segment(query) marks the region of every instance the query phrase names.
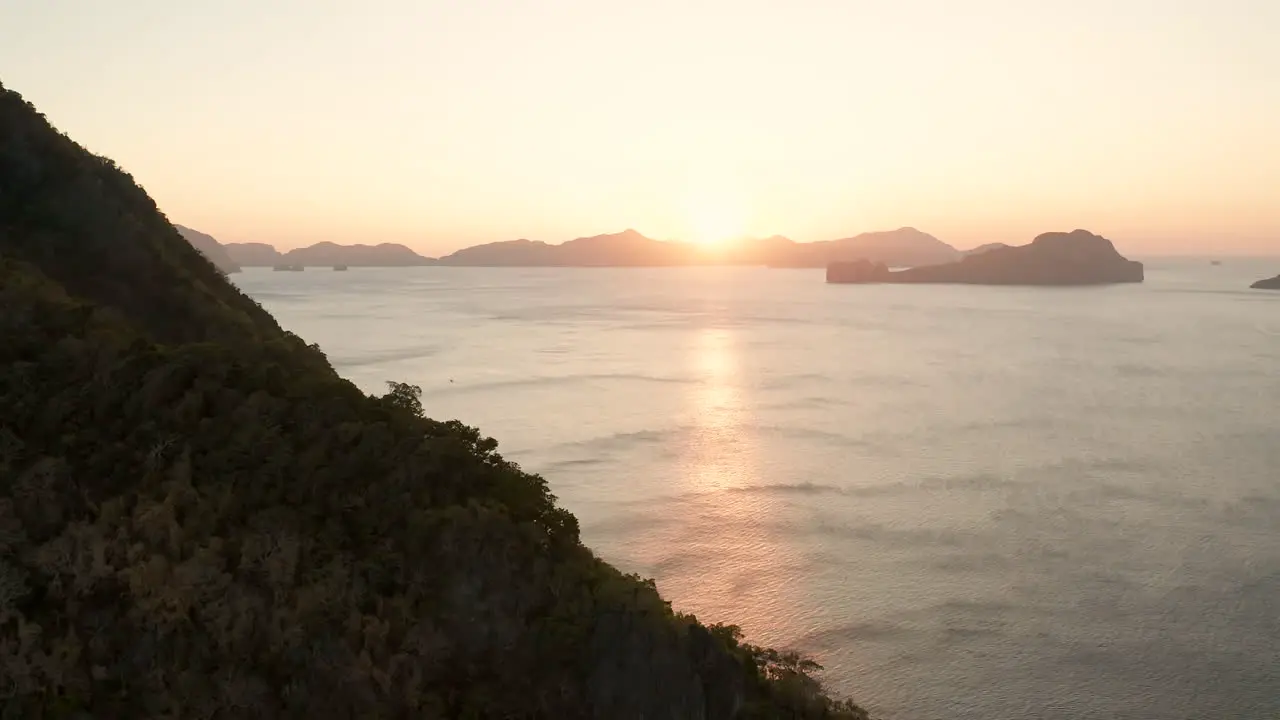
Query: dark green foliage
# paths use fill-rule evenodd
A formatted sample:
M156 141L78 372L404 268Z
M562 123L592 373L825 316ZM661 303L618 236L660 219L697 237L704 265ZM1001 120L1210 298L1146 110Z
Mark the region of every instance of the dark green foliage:
M221 272L187 242L159 211L150 197L111 160L93 155L56 131L17 94L0 86L0 238L6 256L30 262L72 294L120 312L154 338L166 342L255 338L260 340L281 337L276 322L254 302L227 283Z
M57 134L15 94L0 89L0 654L0 717L9 718L301 718L672 718L861 718L859 709L827 699L801 658L743 645L735 628L707 628L671 610L649 581L621 574L583 548L574 516L557 506L544 480L501 458L493 441L467 425L424 418L419 388L394 382L383 398L369 397L333 373L319 350L286 333L184 242L127 175Z
M753 699L748 702L742 715L744 719L832 717L853 720L867 720L867 713L849 700L833 701L827 697L813 674L822 670L819 664L792 651L784 652L743 643L741 630L737 626L715 625L707 629L749 669L748 676L752 682L747 696Z
M389 392L383 396L384 402L403 409L415 417L423 417L424 411L421 402L422 391L420 387L404 383L388 381Z

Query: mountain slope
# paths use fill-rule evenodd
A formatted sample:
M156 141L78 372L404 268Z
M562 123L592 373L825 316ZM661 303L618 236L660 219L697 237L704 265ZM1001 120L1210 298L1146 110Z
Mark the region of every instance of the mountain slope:
M519 239L511 241L502 241L473 246L462 249L438 259L437 263L442 265L487 267L504 266L544 266L552 263L553 247L545 242Z
M889 265L912 266L936 265L957 260L961 254L955 248L930 235L909 226L897 230L870 232L832 242L835 259L852 259L863 258Z
M282 330L183 239L127 175L58 134L21 97L0 87L0 331L0 576L0 667L7 717L489 718L746 719L865 717L856 707L825 698L801 659L743 645L732 627L706 627L669 609L649 583L616 571L581 546L575 518L557 506L544 481L498 456L494 442L460 423L425 419L415 388L397 384L382 398L368 396L335 375L319 351Z
M778 254L771 263L774 267L825 267L831 263L864 260L893 267L914 267L952 262L962 257L959 251L929 234L910 227L895 230L870 232L837 240L795 244L793 248Z
M241 268L227 253L224 247L213 237L182 225L174 224L174 228L194 247L198 250L216 266L225 273L232 273L239 272Z
M0 87L0 203L0 240L8 257L26 261L74 295L136 319L147 332L164 341L212 340L246 333L260 340L280 336L280 328L264 310L225 281L220 271L171 226L144 191L110 160L92 155L56 131L17 94Z

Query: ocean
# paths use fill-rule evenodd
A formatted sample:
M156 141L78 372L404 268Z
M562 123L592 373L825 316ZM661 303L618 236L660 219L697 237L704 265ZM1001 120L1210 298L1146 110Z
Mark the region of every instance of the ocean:
M541 475L581 523L585 543L621 569L652 577L672 605L710 622L735 622L753 642L802 649L825 665L824 681L887 720L1027 719L1196 720L1280 718L1280 293L1247 290L1249 283L1280 271L1280 260L1225 259L1220 267L1201 259L1148 259L1145 285L1069 289L824 284L822 270L483 268L310 269L298 274L252 268L231 278L290 330L321 346L339 372L369 392L382 393L389 379L420 385L429 416L463 421L498 439L504 456Z

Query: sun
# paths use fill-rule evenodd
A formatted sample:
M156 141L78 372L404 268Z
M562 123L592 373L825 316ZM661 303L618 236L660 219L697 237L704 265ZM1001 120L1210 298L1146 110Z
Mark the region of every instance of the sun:
M746 230L744 214L738 204L721 200L714 202L700 202L693 212L692 223L693 236L691 240L697 245L707 248L719 247L742 238Z
M715 247L720 246L740 237L743 229L740 221L730 214L722 211L708 211L697 218L693 240L696 244L706 247Z

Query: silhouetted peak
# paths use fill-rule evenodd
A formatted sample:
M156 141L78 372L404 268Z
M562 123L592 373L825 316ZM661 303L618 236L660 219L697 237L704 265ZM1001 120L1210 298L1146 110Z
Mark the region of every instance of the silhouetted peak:
M867 238L894 239L901 240L905 239L937 241L937 237L911 226L905 226L894 230L890 230L870 231L862 233L849 239L861 238Z
M46 118L19 95L0 87L0 256L28 263L75 300L111 308L141 335L166 343L215 340L251 335L263 340L281 337L279 326L262 308L224 280L221 270L160 213L153 200L111 160L91 154L51 126ZM219 247L209 238L209 248Z
M545 246L547 243L526 238L520 238L514 240L498 241L471 246L463 251L473 248L492 247L516 247Z
M550 247L550 245L544 241L521 238L521 239L505 241L497 241L480 245L472 246L476 248L495 247ZM472 248L468 248L463 251L471 249Z
M828 269L828 282L845 283L885 282L906 283L948 283L1006 285L1089 285L1144 282L1144 269L1141 263L1130 261L1123 257L1109 240L1085 231L1070 232L1050 232L1038 236L1028 245L1015 247L993 244L980 247L954 262L916 267L899 271L883 271L866 262L831 263Z
M1114 245L1110 240L1083 229L1077 229L1069 232L1049 232L1038 235L1033 241L1032 245L1047 246L1071 246L1078 249L1088 248L1093 249L1109 249L1114 252Z
M580 237L565 243L565 245L587 243L612 242L624 242L628 243L645 242L656 242L645 236L635 229L629 228L620 232L603 234L586 237Z
M631 242L642 241L651 241L649 238L633 228L628 228L620 232L598 236L600 237Z
M993 242L980 245L964 252L965 256L971 256L980 254L994 250L998 250L1011 247L1010 245L1000 242Z

